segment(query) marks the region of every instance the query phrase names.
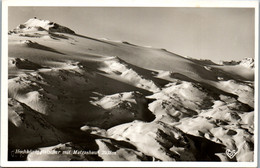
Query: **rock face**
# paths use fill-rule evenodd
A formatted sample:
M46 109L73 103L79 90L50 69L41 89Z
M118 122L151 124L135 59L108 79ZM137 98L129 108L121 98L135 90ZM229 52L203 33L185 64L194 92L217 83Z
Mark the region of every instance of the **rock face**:
M17 149L27 150L21 159L32 161L36 160L83 161L226 161L253 161L254 155L254 107L254 59L248 58L241 61L224 62L220 65L208 60L199 60L180 56L163 49L139 46L123 41L116 41L104 39L98 39L77 35L70 29L50 21L33 18L9 32L8 91L8 107L9 121L8 128L9 160L21 160L20 155L13 152ZM235 151L236 155L231 159L225 152Z

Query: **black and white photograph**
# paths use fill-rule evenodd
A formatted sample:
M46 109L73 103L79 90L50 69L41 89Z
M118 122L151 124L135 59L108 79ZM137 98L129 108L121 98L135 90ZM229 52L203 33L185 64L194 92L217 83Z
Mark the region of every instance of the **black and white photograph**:
M2 72L7 72L5 81L8 86L4 86L7 94L2 94L2 112L6 125L6 137L7 162L25 162L29 164L33 161L71 161L78 163L120 161L124 166L133 161L142 161L139 163L169 163L172 167L175 162L192 163L203 162L238 162L255 163L257 156L257 107L258 67L256 17L258 10L258 2L256 7L231 7L139 6L61 6L14 5L7 6L7 31L3 31L6 37L6 52L2 56Z

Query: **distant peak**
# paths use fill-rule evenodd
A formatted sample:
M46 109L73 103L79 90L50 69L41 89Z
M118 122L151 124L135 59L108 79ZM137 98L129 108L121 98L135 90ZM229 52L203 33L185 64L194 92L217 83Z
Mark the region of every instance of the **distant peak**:
M249 68L254 68L255 64L254 66L254 58L244 58L240 63L240 65L242 65Z
M221 61L220 64L223 65L241 65L248 68L254 68L254 58L245 58L240 61L233 61L235 60L227 61Z
M40 31L57 32L70 34L74 34L76 33L72 30L68 28L57 23L52 22L48 20L43 20L36 17L33 17L26 22L17 26L14 30L10 31L9 34L14 33L22 33L27 32Z

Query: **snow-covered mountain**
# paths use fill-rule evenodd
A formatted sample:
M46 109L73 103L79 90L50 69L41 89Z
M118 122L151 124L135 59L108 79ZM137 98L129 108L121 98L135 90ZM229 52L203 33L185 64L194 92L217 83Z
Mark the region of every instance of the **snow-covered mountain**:
M8 82L9 112L9 146L10 160L17 160L16 156L10 155L15 148L36 150L24 156L24 160L84 160L109 161L113 160L128 161L230 161L253 161L254 151L254 59L249 58L236 62L224 62L220 64L216 64L209 60L198 60L193 58L183 57L163 49L135 45L128 42L94 38L77 34L72 30L66 27L50 21L33 18L9 32L9 59L8 66L9 78ZM225 150L233 150L237 152L235 158L229 158ZM39 156L36 151L46 153ZM91 155L85 151L92 151ZM59 154L47 154L55 152Z
M31 19L30 19L26 22L23 24L18 25L14 30L10 31L9 30L9 34L16 33L23 33L37 31L57 32L62 33L74 34L76 33L72 30L66 27L60 25L56 23L52 22L48 20L44 20L38 19L36 17Z
M235 60L229 61L221 61L220 64L223 65L240 65L244 66L248 68L254 68L255 66L254 59L252 58L245 58L240 61L233 61Z

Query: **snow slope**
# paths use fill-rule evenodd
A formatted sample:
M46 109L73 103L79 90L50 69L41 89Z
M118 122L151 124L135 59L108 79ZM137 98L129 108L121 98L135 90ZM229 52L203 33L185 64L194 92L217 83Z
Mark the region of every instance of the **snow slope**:
M9 75L8 86L9 108L9 154L16 148L31 148L35 150L24 156L25 160L65 160L146 161L253 161L254 151L254 60L248 58L239 62L231 63L216 64L209 60L199 60L181 56L163 49L135 45L128 42L94 38L77 34L73 30L47 20L33 18L9 32L9 41L8 46L9 56L8 63ZM231 160L225 153L226 149L237 150L236 156ZM18 132L26 132L26 137ZM53 156L53 155L57 151L62 152ZM84 153L73 153L80 150ZM39 152L47 152L40 156ZM11 160L17 160L15 155ZM92 154L85 152L90 150Z

